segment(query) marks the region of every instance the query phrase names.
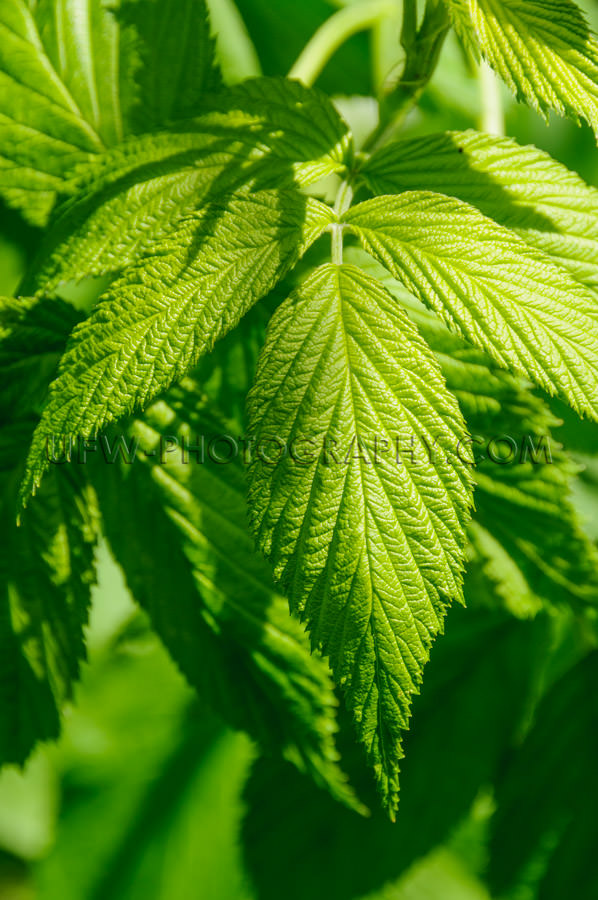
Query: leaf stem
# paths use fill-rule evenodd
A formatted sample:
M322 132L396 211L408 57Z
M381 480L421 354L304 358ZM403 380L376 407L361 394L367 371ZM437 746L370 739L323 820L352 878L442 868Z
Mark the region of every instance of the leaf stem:
M481 110L480 123L482 131L499 136L505 136L505 121L499 82L494 72L485 61L481 59L479 69L479 79L481 99Z
M372 27L382 19L394 16L396 12L395 0L361 0L363 1L343 8L334 13L313 35L288 73L288 77L301 80L305 85L312 86L329 60L344 42L354 34Z
M343 225L339 223L331 225L331 259L334 264L338 265L342 265L343 261ZM350 207L353 197L353 189L348 181L343 181L340 186L337 193L334 206L334 210L338 217L341 215Z
M241 15L233 0L208 0L208 4L212 26L216 39L217 48L226 83L233 84L248 78L258 76L262 74L258 55Z

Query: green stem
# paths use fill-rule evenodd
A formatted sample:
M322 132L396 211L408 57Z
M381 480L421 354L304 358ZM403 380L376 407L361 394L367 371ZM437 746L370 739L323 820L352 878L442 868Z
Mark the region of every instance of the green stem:
M244 22L233 0L208 0L208 6L212 25L216 38L218 53L227 84L236 83L250 77L262 75L258 54L248 33Z
M393 0L365 0L343 8L334 13L315 33L305 47L289 72L288 77L300 80L309 87L313 84L329 60L343 43L355 33L370 28L384 18L394 16L396 10Z
M401 0L394 0L395 9L392 16L379 20L371 29L372 77L377 97L383 94L391 72L395 70L400 58L398 38L401 32L403 17Z
M343 261L343 225L338 223L331 226L331 259L334 264L341 265ZM338 190L335 201L334 210L338 216L342 215L350 206L353 198L353 191L352 187L348 181L343 181Z
M482 59L479 69L479 77L481 100L481 113L480 120L481 130L494 135L505 136L505 121L499 82L497 77L491 68Z
M428 0L421 26L417 29L416 5L415 0L405 0L401 43L405 51L405 62L401 78L394 89L381 104L380 123L365 142L363 150L370 151L388 140L401 125L406 115L417 102L435 70L444 41L450 27L450 23L446 6L438 0Z

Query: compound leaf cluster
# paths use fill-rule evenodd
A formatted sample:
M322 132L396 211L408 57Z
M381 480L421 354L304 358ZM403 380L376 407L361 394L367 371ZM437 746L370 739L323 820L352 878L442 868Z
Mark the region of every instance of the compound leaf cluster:
M514 428L548 432L558 424L530 383L567 402L576 412L598 419L598 193L546 154L502 137L454 132L387 144L370 154L355 155L351 131L326 95L286 78L257 78L229 88L220 77L204 2L128 0L109 6L99 0L4 0L0 15L0 194L36 225L49 224L22 287L31 298L1 302L0 369L13 382L0 392L9 534L1 549L6 588L0 621L2 711L15 738L0 749L4 759L22 761L36 740L56 735L60 710L81 659L98 516L131 590L189 682L239 727L282 754L346 804L361 809L338 764L334 743L336 703L325 657L345 698L390 817L397 811L402 738L430 649L452 600L462 600L466 560L491 601L525 617L545 603L585 611L597 602L596 552L579 526L567 493L574 470L556 448L556 466L474 464L474 442ZM447 0L454 27L529 104L583 118L598 128L596 42L570 0ZM211 392L243 422L237 400L247 392L250 453L248 516L239 469L160 461L161 443L228 426L205 400ZM69 441L120 441L118 422L140 452L131 466L66 466ZM86 316L57 297L70 283L102 275L102 293ZM234 354L246 355L232 399L221 387ZM19 484L22 504L34 493L18 530L10 517ZM23 436L32 443L24 471L10 459ZM259 302L268 312L281 300L265 333L251 309ZM436 16L448 28L447 9L434 4L417 37ZM322 178L338 187L336 203L329 203ZM351 206L352 191L371 195ZM331 236L330 262L320 238ZM252 361L263 343L252 385ZM478 509L470 522L475 483Z

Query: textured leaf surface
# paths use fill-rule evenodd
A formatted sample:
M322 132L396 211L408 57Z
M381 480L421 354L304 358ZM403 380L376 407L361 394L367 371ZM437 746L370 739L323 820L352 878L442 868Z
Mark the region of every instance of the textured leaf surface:
M554 430L560 424L542 400L530 391L526 382L500 369L486 356L446 329L438 319L426 311L411 313L420 331L435 353L449 388L457 398L474 443L476 492L474 520L469 527L469 538L476 556L469 564L465 598L477 601L477 566L491 585L490 594L512 612L522 616L533 614L546 602L554 607L580 609L598 606L598 554L595 547L583 532L571 499L572 480L579 468L557 441Z
M580 177L543 151L531 146L520 146L513 140L471 131L445 133L391 143L375 153L363 168L362 173L375 193L388 194L417 189L428 190L450 195L473 205L500 224L514 231L529 244L546 253L565 266L577 280L598 288L598 190L584 183Z
M348 127L326 95L314 88L307 88L299 82L282 78L257 78L247 80L211 102L217 122L219 112L235 113L237 126L250 125L263 142L265 150L271 148L273 155L289 160L303 160L310 163L310 181L334 172L342 172L351 161L353 150L353 139Z
M69 331L80 317L76 310L57 300L10 299L0 300L0 419L3 427L0 442L0 517L2 524L0 556L0 762L23 763L37 742L58 737L61 709L79 672L79 661L85 657L83 627L86 622L94 571L94 549L97 536L97 513L95 496L85 483L80 467L53 467L34 505L24 514L19 528L15 520L18 486L23 474L23 448L29 444L37 419L36 412L63 351Z
M504 367L517 369L552 394L560 394L576 411L598 417L598 305L593 294L573 280L565 270L551 263L549 258L527 246L524 241L461 201L440 194L410 191L396 197L384 196L359 204L344 215L349 228L358 235L365 249L386 266L406 287Z
M82 117L106 147L121 141L127 130L126 118L133 94L132 70L133 66L133 33L121 32L119 22L103 0L38 0L33 13L43 48L58 78Z
M33 16L24 0L4 0L0 8L0 191L7 201L24 209L32 224L42 224L46 218L65 170L102 148L102 141L91 123L87 122L76 102L58 75L43 45Z
M257 164L249 158L255 144L244 145L240 140L203 133L150 135L126 143L100 157L73 181L72 196L58 210L51 229L47 231L40 252L24 286L26 293L51 291L60 283L124 270L145 252L158 249L176 221L208 201L211 188L217 195L256 181ZM293 180L287 169L286 182Z
M45 448L50 435L90 435L111 421L140 407L182 376L226 333L256 301L273 287L331 220L331 209L296 192L245 192L208 205L179 224L153 255L144 258L112 285L89 319L76 328L61 363L59 377L52 385L49 401L35 435L26 481L25 494L39 481L46 467Z
M269 556L294 608L308 621L313 644L329 655L337 679L343 685L384 798L392 813L397 801L401 730L407 726L411 696L417 689L432 639L441 629L445 606L461 593L463 523L467 518L470 493L466 467L456 465L452 456L438 465L427 460L422 441L436 441L450 455L463 435L463 423L430 353L393 299L371 279L352 267L322 266L280 308L273 318L249 402L250 430L258 448L272 440L312 442L313 461L306 464L287 455L273 467L257 455L251 469L250 509L260 548ZM413 438L417 462L397 464L395 445L397 437L409 447ZM376 460L372 448L374 437L389 449ZM363 442L369 444L370 461L364 458ZM305 461L305 445L295 448ZM330 453L320 451L324 439Z
M469 0L445 0L449 10L451 24L464 46L473 54L475 59L479 60L479 53L472 21L470 13Z
M117 144L128 134L164 126L170 119L195 114L206 91L212 91L220 84L214 66L204 0L178 0L174 3L157 0L130 0L120 9L102 0L40 0L34 5L21 0L4 0L0 14L0 192L8 202L20 208L33 224L44 225L58 192L64 190L64 179L79 165L107 147Z
M79 168L68 187L71 196L60 206L24 290L51 290L58 282L124 269L146 248L157 245L172 223L209 198L244 185L265 188L308 184L324 175L343 171L351 156L351 140L346 126L325 96L285 79L256 79L210 99L210 109L185 125L185 129L130 140Z
M287 601L275 590L267 564L255 552L248 528L243 478L239 461L223 466L212 462L206 452L202 464L193 456L183 463L180 449L159 462L166 438L198 445L202 434L206 446L227 429L199 404L199 393L193 383L186 382L152 407L131 425L131 436L139 441L139 456L132 465L112 466L99 462L95 468L108 536L133 594L147 610L154 626L190 683L234 727L246 729L268 753L281 753L342 800L353 804L350 791L338 767L334 741L336 701L325 662L311 654L303 629L289 614Z
M468 0L470 19L483 55L516 95L539 111L546 112L550 109L577 119L584 118L598 133L598 43L591 32L583 12L572 0ZM463 0L447 0L463 27Z
M448 387L458 401L470 435L475 466L472 471L476 484L474 517L467 530L470 544L464 595L469 606L485 603L502 606L521 618L533 615L545 604L559 608L586 609L598 603L598 552L580 526L579 515L572 503L572 489L579 467L570 454L572 447L563 448L559 442L558 420L542 399L534 394L528 382L500 368L490 357L447 328L437 315L426 309L361 248L347 248L344 254L380 280L402 305L437 358ZM585 423L592 434L593 423Z

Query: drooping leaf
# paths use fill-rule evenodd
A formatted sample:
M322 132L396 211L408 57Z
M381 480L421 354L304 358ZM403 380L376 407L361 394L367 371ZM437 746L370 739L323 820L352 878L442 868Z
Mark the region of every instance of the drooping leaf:
M91 435L110 422L142 406L182 376L226 333L258 299L272 289L333 218L329 207L293 191L241 192L210 204L181 220L159 247L114 282L89 319L74 330L32 445L24 487L24 497L39 481L47 466L43 451L49 435Z
M33 424L25 420L15 424L3 424L0 463L2 538L0 549L1 590L0 595L0 763L23 763L38 741L57 738L59 731L61 710L78 675L80 661L85 656L83 630L87 617L91 584L94 580L94 547L97 530L95 498L77 468L60 467L51 472L35 503L23 516L20 527L15 522L16 497L22 472L22 449L29 439Z
M478 208L491 219L512 230L534 247L546 253L565 266L577 280L598 289L598 190L584 183L581 178L543 151L530 146L520 146L514 140L471 131L445 133L391 143L377 151L363 167L362 173L375 193L388 194L417 189L434 191L453 196Z
M546 113L551 109L578 120L585 119L598 134L598 42L592 33L583 12L573 0L467 0L470 21L483 55L520 100L524 100L538 111ZM445 0L463 29L467 27L465 20L466 11L463 0Z
M302 627L290 617L287 602L274 588L267 564L256 554L247 526L240 458L223 465L210 456L210 446L231 430L202 407L194 383L186 383L167 395L168 404L161 400L131 425L130 437L138 442L138 454L132 465L112 466L99 459L95 469L108 537L134 596L149 613L152 624L192 686L234 727L246 729L269 754L281 753L342 801L354 805L353 797L338 766L334 742L336 703L326 665L310 652Z
M337 679L343 687L381 791L392 815L397 803L401 731L407 727L411 695L416 692L433 637L441 630L446 604L461 595L462 546L470 496L468 468L455 462L455 447L465 434L456 403L445 387L433 357L392 298L377 283L354 267L321 266L279 309L273 318L249 402L250 433L256 447L251 470L250 510L259 545L272 562L294 609L307 621L313 643L329 656ZM440 465L427 458L424 444L436 441L449 457ZM281 457L277 441L286 443L288 454ZM415 444L413 465L400 455L411 452Z
M38 412L53 377L70 331L82 318L75 308L56 298L41 300L26 298L0 298L0 379L2 386L0 393L0 417L4 420L26 417L34 412Z
M350 209L343 217L349 229L358 236L363 246L412 292L438 313L448 324L485 351L501 365L524 374L552 394L558 394L578 412L598 417L598 305L593 294L547 257L467 204L439 193L409 191L397 196L384 196L368 200Z

